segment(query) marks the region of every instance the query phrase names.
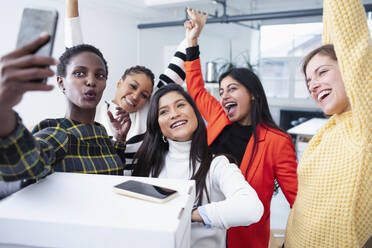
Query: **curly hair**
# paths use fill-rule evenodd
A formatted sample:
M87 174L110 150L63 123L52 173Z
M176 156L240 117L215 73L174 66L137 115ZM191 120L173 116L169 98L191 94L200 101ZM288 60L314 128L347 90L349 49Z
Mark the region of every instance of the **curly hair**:
M66 70L67 66L72 58L77 55L84 52L90 52L95 54L99 57L100 57L104 64L106 72L107 77L108 75L108 68L107 63L103 55L99 49L91 45L85 44L81 44L70 48L67 48L64 53L60 56L59 60L60 62L57 67L57 76L64 77L66 77Z
M155 77L152 71L144 66L137 65L132 67L131 67L125 70L125 71L121 78L122 78L123 82L124 81L127 75L136 74L140 74L142 73L149 77L152 83L153 86L154 84L154 79Z

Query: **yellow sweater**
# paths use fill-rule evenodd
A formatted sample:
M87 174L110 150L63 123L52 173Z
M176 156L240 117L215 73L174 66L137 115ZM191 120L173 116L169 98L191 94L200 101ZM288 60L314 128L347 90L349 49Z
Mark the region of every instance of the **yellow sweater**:
M323 35L323 42L334 44L347 94L351 103L352 110L332 117L311 141L304 153L298 167L298 193L287 223L286 240L285 248L340 247L362 247L372 234L372 47L364 9L359 0L324 0L323 15L324 30Z

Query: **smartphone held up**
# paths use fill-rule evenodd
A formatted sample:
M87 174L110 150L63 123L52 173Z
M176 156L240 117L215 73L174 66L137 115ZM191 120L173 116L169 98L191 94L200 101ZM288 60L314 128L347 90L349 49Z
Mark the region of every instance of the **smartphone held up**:
M58 12L55 10L40 9L28 8L24 8L21 23L18 35L16 48L24 46L38 37L43 33L47 33L50 37L49 41L45 45L34 51L30 52L41 56L51 56L52 54L57 25L58 19ZM47 78L40 79L34 80L31 82L40 83L46 83Z

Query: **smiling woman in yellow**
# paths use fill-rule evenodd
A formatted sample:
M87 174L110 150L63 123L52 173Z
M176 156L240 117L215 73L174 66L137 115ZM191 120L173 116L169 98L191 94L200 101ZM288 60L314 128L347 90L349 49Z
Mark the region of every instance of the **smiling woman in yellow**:
M372 234L372 147L370 143L372 139L372 48L369 31L363 6L359 0L325 0L323 17L324 27L323 39L325 44L333 44L316 49L306 57L303 68L309 90L315 100L326 114L331 116L327 123L311 141L303 155L298 167L298 193L288 221L285 247L362 247Z

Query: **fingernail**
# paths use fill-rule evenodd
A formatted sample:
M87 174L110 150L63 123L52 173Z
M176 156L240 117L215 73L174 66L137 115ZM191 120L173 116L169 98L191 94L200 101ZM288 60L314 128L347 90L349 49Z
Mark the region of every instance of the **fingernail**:
M40 35L40 37L45 38L49 36L49 34L47 32L43 31Z

